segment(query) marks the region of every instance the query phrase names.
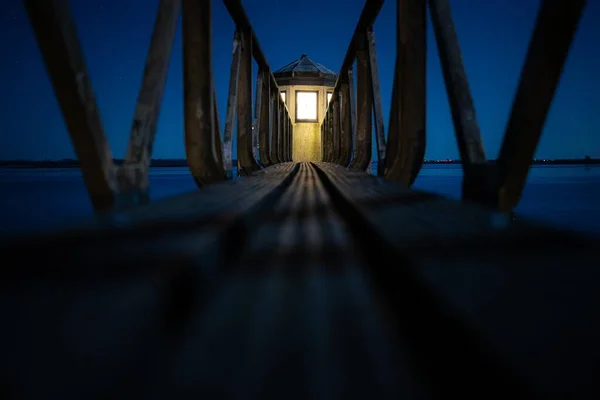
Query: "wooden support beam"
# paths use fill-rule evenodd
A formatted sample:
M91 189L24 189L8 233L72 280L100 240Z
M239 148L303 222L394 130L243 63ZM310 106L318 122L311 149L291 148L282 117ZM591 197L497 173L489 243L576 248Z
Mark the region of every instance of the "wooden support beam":
M225 174L219 152L220 146L216 140L217 121L215 120L214 85L212 71L211 2L199 0L185 0L182 7L184 84L185 144L189 167L196 182L200 187L224 180Z
M90 78L85 63L75 24L71 16L67 0L26 0L25 5L47 70L76 154L79 160L84 182L96 213L110 210L114 206L116 189L115 168L96 103Z
M423 164L426 142L426 2L419 0L397 0L397 53L386 155L386 164L385 177L411 186Z
M586 2L585 0L560 1L556 0L544 0L538 13L536 23L525 61L497 163L500 182L498 206L501 211L509 211L518 204L525 184L531 163L535 153L554 94L576 30Z
M252 39L251 30L247 29L243 30L238 28L241 33L241 55L239 76L237 106L237 147L238 171L240 175L250 175L251 173L260 169L253 155L252 110Z
M169 65L170 58L180 7L181 0L160 0L150 47L147 55L145 68L137 102L124 164L117 172L117 180L121 194L131 205L148 202L148 176L154 142Z
M470 89L452 16L449 0L429 0L432 22L451 112L460 156L464 166L469 164L486 163L486 157Z
M367 169L371 160L372 130L372 115L373 103L371 87L370 83L371 79L369 72L369 60L367 48L367 37L365 31L362 37L360 46L357 52L357 57L356 61L357 69L357 117L356 140L356 157L349 168L355 168L364 171Z
M367 32L367 48L369 60L370 84L373 102L373 114L375 122L375 134L377 149L378 170L376 175L381 176L384 176L386 157L386 142L383 118L383 109L381 101L381 95L377 56L376 52L375 37L372 25Z
M232 160L233 138L234 127L236 120L239 84L241 57L241 32L237 31L234 33L232 59L230 71L227 107L225 125L223 139L223 163L226 176L228 179L232 179L233 169Z

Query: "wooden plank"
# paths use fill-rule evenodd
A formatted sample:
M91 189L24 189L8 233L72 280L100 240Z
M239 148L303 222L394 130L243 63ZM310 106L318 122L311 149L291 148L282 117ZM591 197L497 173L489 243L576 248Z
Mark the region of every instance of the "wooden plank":
M138 97L124 164L116 171L120 193L138 192L147 202L148 181L148 176L153 147L166 81L173 42L180 9L181 0L161 0L159 4L153 34L148 52L142 81Z
M109 399L122 392L123 379L136 392L207 397L218 391L228 397L250 396L254 387L260 387L260 398L279 398L293 385L303 399L317 394L338 399L350 392L362 398L435 398L458 395L482 399L493 385L494 396L528 398L599 396L596 372L599 328L593 312L600 304L595 284L600 276L596 254L599 241L522 221L500 220L503 214L429 194L329 163L288 163L267 168L260 179L248 178L212 185L201 191L116 214L94 229L0 242L0 251L10 261L0 269L0 303L7 328L0 331L0 370L10 377L11 396L26 399L34 382L36 395L86 398L97 394ZM71 382L97 382L107 374L113 377L100 384L75 385ZM50 265L38 262L39 255L62 262ZM35 350L36 358L24 361L22 353ZM583 264L571 263L574 254ZM149 373L162 379L147 380Z
M371 87L370 83L371 79L369 72L369 59L367 51L367 41L366 32L363 32L361 48L357 52L357 58L356 62L357 68L357 112L356 135L356 157L349 167L365 171L368 167L371 161L372 133L372 117L373 103Z
M253 155L252 112L252 39L250 30L241 30L241 44L239 80L238 84L237 113L237 155L239 167L238 171L240 175L249 175L260 169Z
M429 0L432 22L447 93L458 145L460 157L464 164L486 163L486 157L470 89L452 16L449 0Z
M101 213L109 210L114 206L117 187L115 176L115 168L96 103L89 74L86 68L80 43L77 37L76 27L69 10L67 1L59 0L48 1L40 0L27 0L25 4L41 53L64 118L73 147L79 161L85 185L95 211Z
M500 210L509 211L518 204L527 178L528 172L538 144L548 112L566 60L572 40L585 5L585 0L562 2L551 0L544 0L541 5L521 75L519 84L507 126L503 142L497 162L501 183L498 206Z
M412 337L412 349L426 360L435 357L436 363L428 363L422 373L429 376L442 393L465 390L474 377L484 384L477 388L470 386L471 395L478 398L492 382L507 394L521 392L526 397L546 397L558 393L567 397L600 392L595 377L595 365L600 353L596 340L599 328L588 311L600 306L595 283L599 277L594 247L596 240L577 234L519 220L511 221L503 214L429 194L411 190L358 173L352 174L325 164L318 165L332 185L330 193L339 193L338 203L347 210L346 219L356 221L363 238L373 250L370 257L395 261L374 266L373 277L376 285L389 294L390 307L404 326L422 327ZM558 353L554 349L575 346L578 350ZM585 264L568 261L575 254ZM545 340L539 341L541 331Z
M377 56L376 52L375 37L372 26L367 32L367 49L369 60L370 84L372 93L373 105L373 116L375 123L375 135L377 148L378 176L384 176L385 172L386 156L386 143L383 119L383 109L381 101L381 95Z
M184 2L182 6L183 53L185 140L185 145L189 168L197 184L201 187L221 181L225 179L225 172L218 153L221 149L220 142L217 138L217 121L215 117L214 81L212 72L211 3L199 0Z
M426 2L419 0L397 0L397 52L394 87L393 92L389 127L385 178L398 181L406 185L412 185L422 165L424 159L426 140L425 128L426 124Z

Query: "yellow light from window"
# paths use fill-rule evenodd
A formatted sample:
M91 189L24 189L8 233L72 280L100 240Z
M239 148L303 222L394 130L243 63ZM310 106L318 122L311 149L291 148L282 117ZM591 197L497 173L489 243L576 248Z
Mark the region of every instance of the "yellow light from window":
M317 120L317 92L296 92L297 111L296 115L296 119L301 120Z

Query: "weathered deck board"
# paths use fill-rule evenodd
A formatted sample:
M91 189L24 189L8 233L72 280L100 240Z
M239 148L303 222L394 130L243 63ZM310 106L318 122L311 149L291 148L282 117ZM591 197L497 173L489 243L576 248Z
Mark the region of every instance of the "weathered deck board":
M145 206L92 226L44 237L14 239L0 244L5 263L1 271L0 312L5 326L0 332L0 394L5 398L36 398L52 396L80 398L129 394L154 398L198 396L208 398L448 398L457 393L465 397L576 397L583 392L600 393L595 377L600 353L596 340L600 332L590 312L600 306L594 285L598 280L597 241L516 220L501 228L487 209L407 189L403 186L331 164L289 163L263 169L262 176L211 186L191 194ZM33 264L39 256L59 263Z

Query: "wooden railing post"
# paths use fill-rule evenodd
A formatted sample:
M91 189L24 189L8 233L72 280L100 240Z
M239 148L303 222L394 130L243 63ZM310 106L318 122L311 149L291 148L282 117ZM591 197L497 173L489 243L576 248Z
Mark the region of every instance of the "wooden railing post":
M290 126L290 142L289 146L290 152L290 161L294 161L294 125L292 122L292 117L288 118L288 123Z
M386 164L385 177L411 186L423 163L426 143L426 39L426 2L422 0L397 0L397 53L387 146L386 151Z
M238 97L241 57L241 40L242 36L240 32L236 30L234 34L232 56L232 61L230 70L228 96L225 125L223 139L223 163L226 176L228 179L232 179L233 169L232 160L233 138L233 133L236 120Z
M333 96L332 100L332 105L331 110L333 111L332 120L332 132L333 130L332 139L333 137L332 156L329 162L336 162L340 158L341 150L341 134L340 111L340 93L338 90Z
M253 158L259 162L259 131L261 120L262 95L263 89L263 70L259 67L257 74L256 81L255 108L254 106L254 117L252 129L252 146Z
M215 113L214 84L212 70L211 1L185 1L183 5L183 21L184 77L184 104L186 152L190 169L198 185L202 186L225 179L225 173L222 163L220 143L217 145L218 128Z
M369 57L370 85L373 102L373 115L375 122L375 135L377 147L377 157L378 165L377 176L384 176L386 157L386 143L383 119L383 109L381 101L381 95L375 41L375 37L372 25L367 32L367 49Z
M349 92L348 90L349 98L348 96L349 102L350 111L351 131L350 133L351 137L351 148L349 165L353 162L356 157L356 147L357 149L356 140L357 136L356 131L356 126L357 118L355 93L354 74L354 68L350 67L348 70L348 78Z
M271 116L272 125L271 134L270 157L272 162L276 164L281 162L278 155L278 150L279 142L278 144L279 120L279 102L277 96L279 96L276 89L273 87L271 94L270 102L272 111Z
M286 161L290 162L291 161L290 152L290 134L289 117L287 113L285 113L285 128L286 142L285 151L286 157Z
M278 120L277 139L278 137L277 145L278 143L277 150L277 157L280 162L286 162L283 151L284 145L284 134L283 129L285 112L284 114L284 106L283 102L279 93L277 93L278 113Z
M260 161L264 168L272 164L270 157L270 134L272 121L271 120L271 115L270 94L271 88L269 76L269 71L262 71L263 76L260 94L261 98L260 111L260 119L258 124L259 144L259 151Z
M73 146L79 161L85 185L95 211L99 213L110 210L114 206L117 187L113 158L105 135L88 72L86 68L80 43L77 36L76 27L71 15L66 1L48 0L27 0L25 5L40 49Z
M324 133L324 148L325 154L324 159L326 163L331 161L331 124L331 113L328 109L325 115L324 124L325 124Z
M241 33L241 56L239 78L237 109L237 143L238 173L241 175L250 175L251 173L260 169L254 157L253 152L252 113L252 36L250 28L237 28Z
M321 154L320 158L324 163L325 159L325 124L326 118L324 118L320 128L321 138Z
M371 160L372 128L372 95L370 82L368 49L366 30L360 37L357 44L358 47L356 60L357 70L357 116L356 139L356 158L349 167L365 171L368 167Z
M286 150L287 152L288 162L292 162L292 128L290 116L286 114L287 137L287 145Z
M345 71L345 75L341 77L343 80L340 89L340 110L341 114L340 121L340 157L335 161L342 166L348 166L351 160L352 148L352 138L353 134L352 129L353 124L352 121L352 116L350 100L350 87L348 71Z

